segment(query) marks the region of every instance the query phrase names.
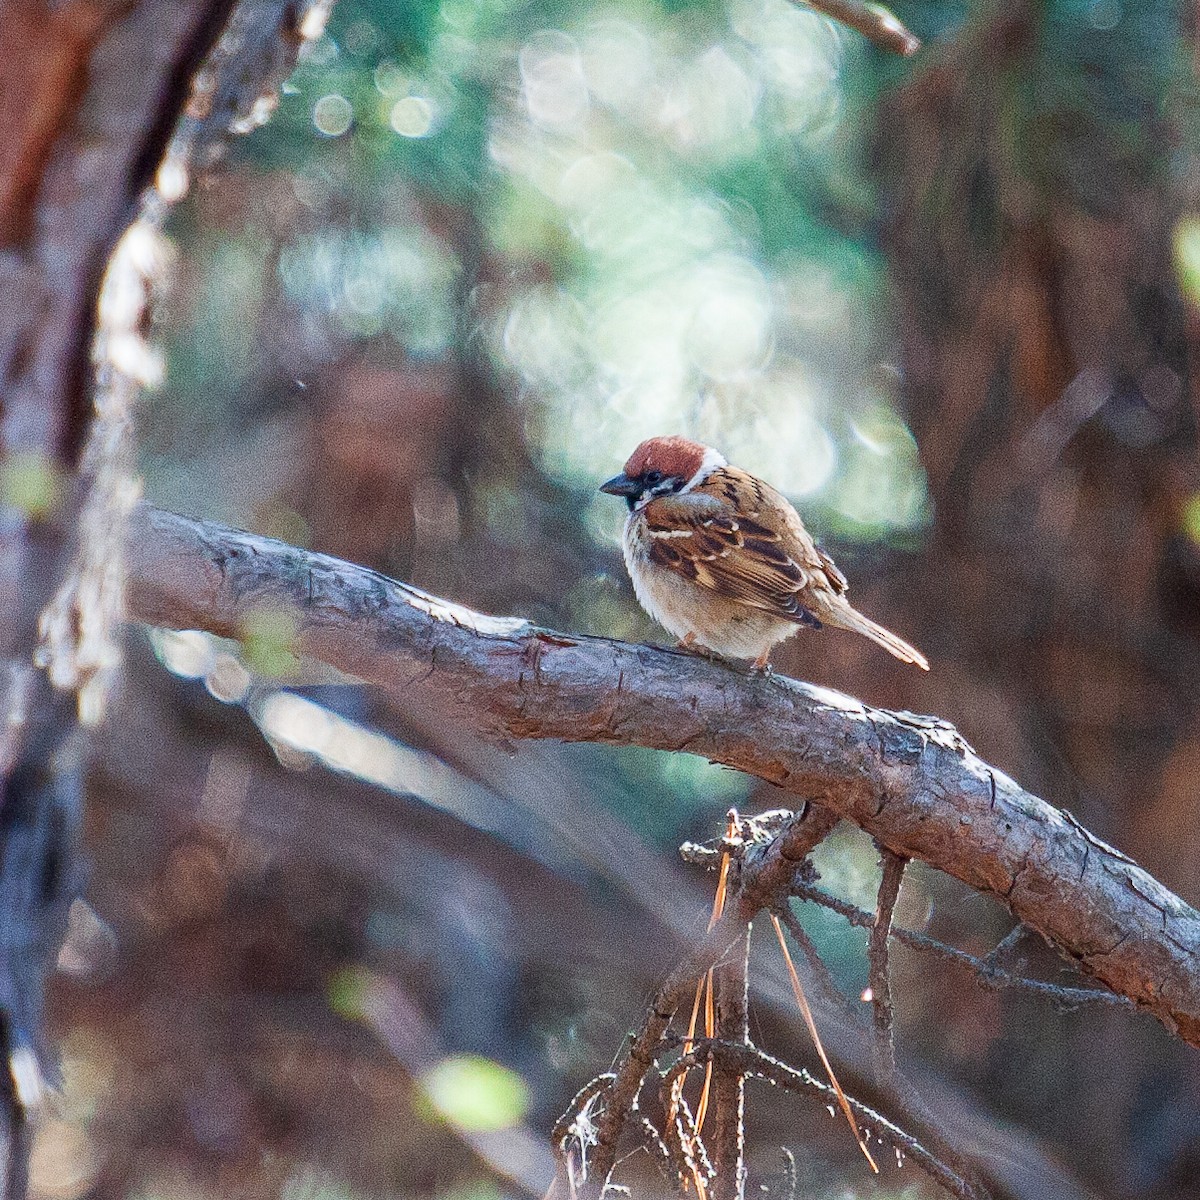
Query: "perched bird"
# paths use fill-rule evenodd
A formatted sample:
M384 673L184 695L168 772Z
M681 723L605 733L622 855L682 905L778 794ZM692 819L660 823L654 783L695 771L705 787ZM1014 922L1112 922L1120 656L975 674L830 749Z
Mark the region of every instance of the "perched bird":
M898 658L928 671L928 662L918 650L857 611L846 598L847 581L832 559L815 544L791 503L775 489L745 471L730 466L720 452L679 436L651 438L638 446L620 474L601 485L601 491L626 498L629 509L623 536L624 557L640 605L687 648L699 646L727 658L752 658L755 670L764 670L772 647L804 626L819 628L825 624L855 631L876 642Z

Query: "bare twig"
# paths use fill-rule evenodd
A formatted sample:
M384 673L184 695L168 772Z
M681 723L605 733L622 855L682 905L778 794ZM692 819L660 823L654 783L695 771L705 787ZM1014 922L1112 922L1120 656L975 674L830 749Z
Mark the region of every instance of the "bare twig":
M1085 971L1151 1013L1189 1044L1200 1046L1200 914L1115 849L978 758L952 727L934 718L876 709L844 696L782 677L757 678L697 657L602 639L550 633L520 621L486 617L388 580L375 572L249 534L144 508L134 517L129 605L132 616L152 623L237 636L248 617L268 608L296 624L296 650L440 711L465 725L506 738L556 738L688 751L768 780L819 804L833 819L848 818L896 854L921 859L1001 902ZM795 869L785 838L770 843L781 876ZM741 903L768 903L746 892Z
M798 1179L794 1153L784 1146L781 1151L784 1178L786 1186L786 1200L796 1200Z
M694 1064L690 1059L681 1059L664 1075L661 1093L664 1107L669 1112L664 1127L663 1138L678 1188L685 1194L693 1183L698 1190L705 1189L714 1176L714 1170L696 1122L686 1101L681 1095L681 1087L684 1077Z
M672 1166L672 1159L670 1150L660 1133L649 1118L643 1115L638 1122L643 1136L643 1143L651 1156L658 1160L660 1166L669 1171Z
M717 1063L712 1088L713 1128L710 1142L715 1175L710 1194L713 1200L743 1200L745 1189L744 1077L736 1065ZM727 959L716 971L717 1008L716 1017L716 1037L725 1042L747 1043L749 1039L747 986L748 974L749 928Z
M795 861L785 857L777 845L774 853L762 853L742 862L739 890L690 956L674 969L655 997L640 1030L632 1036L627 1055L607 1085L584 1102L602 1106L596 1121L586 1180L572 1191L560 1178L566 1163L560 1158L560 1177L551 1195L577 1195L582 1200L598 1199L617 1160L618 1146L647 1073L654 1068L670 1022L695 986L695 981L742 943L748 924L758 910L764 877L785 891L796 867L833 827L825 811L811 808L793 821L775 842L786 843L789 854L797 856ZM672 1110L670 1089L664 1092L664 1111ZM664 1141L671 1147L672 1129L664 1129ZM783 869L781 863L790 863L790 872Z
M978 1186L973 1166L945 1137L919 1095L897 1067L894 1037L894 1018L889 963L889 949L894 913L907 860L881 847L882 874L877 894L877 903L868 941L868 963L874 1033L873 1054L877 1082L890 1093L898 1115L909 1125L919 1125L929 1149L961 1179L971 1186Z
M691 1051L680 1060L683 1066L702 1064L707 1056L716 1056L740 1068L746 1076L762 1078L785 1090L819 1096L827 1104L836 1104L836 1096L832 1088L806 1070L793 1068L753 1046L700 1040ZM877 1139L908 1158L941 1186L961 1200L988 1200L988 1192L978 1184L964 1179L922 1144L920 1140L897 1126L875 1110L859 1101L849 1098L849 1103L856 1116Z
M551 1141L553 1145L560 1145L570 1134L579 1117L595 1097L613 1084L615 1077L613 1073L607 1072L597 1076L580 1088L554 1126L551 1132Z
M823 1000L836 1011L840 1012L853 1027L860 1023L861 1010L850 1002L840 988L809 935L792 909L784 903L772 909L807 959L812 977Z
M1088 1004L1103 1004L1121 1007L1133 1007L1128 997L1108 991L1059 985L1018 975L995 966L992 961L992 953L983 959L919 933L893 926L890 933L893 939L915 950L929 953L969 970L980 985L991 989L1010 988L1029 992L1052 1003L1058 1009L1069 1011ZM817 904L841 915L851 924L866 929L874 929L875 919L873 914L812 884L801 883L793 886L792 894L798 898Z
M882 874L877 896L877 905L868 943L868 973L875 1035L874 1056L877 1079L882 1084L893 1082L897 1074L893 1027L893 1009L891 993L889 963L889 940L894 910L907 860L885 848L881 850Z
M864 3L859 0L795 0L800 6L813 9L859 32L884 49L905 56L911 56L921 48L920 40L905 27L895 15L881 5Z
M1006 961L1012 961L1017 947L1031 935L1032 931L1026 926L1018 924L995 946L985 955L984 962L994 969L1000 969L1001 964Z

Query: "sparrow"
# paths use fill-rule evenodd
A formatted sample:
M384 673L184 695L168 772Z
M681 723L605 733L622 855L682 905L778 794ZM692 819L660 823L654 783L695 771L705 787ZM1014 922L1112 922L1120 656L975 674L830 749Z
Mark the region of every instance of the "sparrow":
M601 485L600 491L625 498L629 509L623 532L623 554L638 600L647 613L679 640L681 648L703 648L724 658L752 659L755 672L767 670L771 648L803 627L833 626L861 633L901 660L928 671L928 662L917 649L856 610L847 599L848 581L830 557L815 544L792 504L769 484L729 464L717 450L679 436L655 437L641 443L626 462L623 472Z

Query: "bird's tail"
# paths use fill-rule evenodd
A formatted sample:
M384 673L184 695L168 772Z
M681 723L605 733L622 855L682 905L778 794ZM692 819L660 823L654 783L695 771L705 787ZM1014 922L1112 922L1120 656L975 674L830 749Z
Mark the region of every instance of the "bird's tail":
M826 623L857 632L875 642L901 661L919 666L923 670L929 671L929 663L921 652L887 629L866 617L839 596L840 603L821 613L821 617Z

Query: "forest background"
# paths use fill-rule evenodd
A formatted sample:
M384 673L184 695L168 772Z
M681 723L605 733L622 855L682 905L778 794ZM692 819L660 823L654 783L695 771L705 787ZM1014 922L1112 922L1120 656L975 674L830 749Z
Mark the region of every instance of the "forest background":
M644 435L678 431L702 438L788 493L852 579L857 604L928 653L927 677L836 631L800 636L775 657L778 670L884 705L952 720L984 757L1118 846L1189 901L1200 896L1195 804L1200 774L1200 470L1196 457L1200 260L1193 9L1166 3L907 4L897 11L925 47L904 60L785 0L698 4L340 3L282 87L277 112L195 185L147 250L165 274L143 360L138 463L149 502L360 562L472 607L574 632L666 642L635 605L619 559L620 505L594 491ZM527 1195L552 1170L546 1133L577 1087L610 1064L661 978L702 926L711 879L677 861L680 841L719 835L730 804L750 813L788 802L769 786L687 755L597 746L496 746L293 656L288 624L265 618L236 644L199 633L133 629L121 689L97 741L85 808L89 879L49 996L50 1033L63 1052L64 1094L35 1145L31 1192L45 1197L491 1197ZM897 950L892 968L902 1060L1015 1197L1200 1197L1200 1072L1193 1052L1152 1021L1110 1005L1065 1012ZM937 1194L905 1166L870 1177L847 1131L817 1105L751 1091L751 1184L785 1195L780 1146L796 1153L802 1195L878 1198ZM1002 907L919 865L907 871L897 922L984 955L1012 926ZM869 909L875 901L877 848L845 826L816 853L823 885ZM797 912L847 996L867 986L866 934L807 904ZM812 1059L776 964L754 980L754 1035L794 1062ZM831 1024L830 1042L850 1086L868 1069ZM1056 979L1054 954L1025 944L1023 968Z

